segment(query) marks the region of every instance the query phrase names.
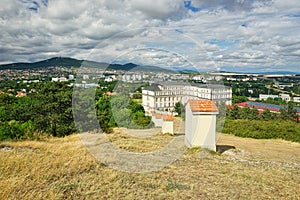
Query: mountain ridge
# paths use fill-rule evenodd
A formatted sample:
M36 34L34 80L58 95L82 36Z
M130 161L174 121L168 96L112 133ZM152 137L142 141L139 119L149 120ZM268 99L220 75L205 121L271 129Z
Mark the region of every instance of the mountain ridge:
M105 62L101 62L86 60L81 60L69 57L53 57L51 58L31 63L29 62L20 62L0 65L0 70L13 69L17 70L38 69L52 67L65 67L69 68L92 67L103 69L113 70L136 71L153 71L168 72L175 71L184 73L188 73L197 72L192 70L185 69L185 70L178 68L170 69L166 69L161 67L144 65L138 65L134 63L118 64L115 63L111 64ZM274 75L278 74L287 75L293 74L300 75L300 73L298 72L285 71L259 72L259 71L255 73L251 72L243 72L228 70L222 70L218 72L240 73L249 74L257 74Z

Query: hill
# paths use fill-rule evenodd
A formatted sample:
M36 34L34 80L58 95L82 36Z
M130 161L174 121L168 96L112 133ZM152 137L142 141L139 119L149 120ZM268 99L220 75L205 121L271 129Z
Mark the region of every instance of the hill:
M37 62L31 63L15 63L0 65L0 69L15 69L20 70L25 69L29 69L44 68L56 66L61 67L80 67L83 61L84 60L79 60L71 58L63 57L55 57L49 59Z
M300 144L278 140L259 140L243 138L222 134L219 139L218 146L219 153L212 153L199 149L188 149L183 156L172 164L159 171L139 174L135 173L128 173L114 170L102 164L88 153L77 135L70 136L63 138L52 138L41 141L9 142L0 143L0 199L175 199L298 199L300 192L297 188L300 184ZM110 140L116 145L129 151L140 152L150 151L161 148L174 137L166 135L159 135L149 138L135 138L117 132L109 135Z
M147 71L158 72L170 72L170 71L159 67L153 66L137 66L139 65L133 63L119 64L111 64L103 62L98 62L86 60L78 60L73 58L63 57L55 57L53 58L47 59L42 61L30 63L16 63L6 64L0 65L0 69L6 70L7 69L23 70L28 69L38 69L52 67L61 67L72 68L70 67L78 68L84 66L84 67L95 68L105 69L109 70L140 71L144 71L149 72Z

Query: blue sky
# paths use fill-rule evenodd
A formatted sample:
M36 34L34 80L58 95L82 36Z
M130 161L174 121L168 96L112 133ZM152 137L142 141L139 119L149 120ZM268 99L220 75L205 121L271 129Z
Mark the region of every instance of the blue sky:
M300 56L300 2L296 0L283 1L279 0L156 0L149 1L141 0L75 0L71 2L67 0L0 0L0 63L37 61L56 56L66 56L75 58L109 62L134 62L140 64L182 68L192 67L202 71L213 71L223 69L234 71L292 71L299 72Z

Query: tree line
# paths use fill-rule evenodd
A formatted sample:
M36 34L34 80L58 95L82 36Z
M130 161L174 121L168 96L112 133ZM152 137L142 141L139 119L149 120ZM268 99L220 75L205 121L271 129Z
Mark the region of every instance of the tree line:
M36 92L28 94L26 97L19 98L5 94L0 94L0 141L5 140L13 140L36 139L44 135L48 136L61 137L80 131L90 131L97 126L91 126L92 118L96 118L96 120L104 132L108 133L112 132L112 127L120 126L130 128L143 128L152 126L151 118L146 116L143 106L141 105L124 93L112 96L108 95L107 92L112 92L116 84L115 82L102 84L103 87L86 89L87 88L81 88L74 90L74 87L69 85L71 83L63 82L43 82L36 83L31 86ZM78 110L82 121L79 117L80 124L75 127L73 111ZM77 102L75 106L73 102Z
M241 108L235 105L233 108L228 109L224 126L221 132L235 135L241 137L247 137L259 139L263 139L280 138L286 140L297 142L300 142L300 123L298 123L299 116L296 111L290 103L285 109L281 109L279 113L275 113L268 110L264 110L261 114L257 109L253 108L245 107Z
M252 120L260 120L264 121L277 120L287 120L295 122L298 122L299 116L296 109L294 109L293 104L289 103L287 107L279 110L279 113L275 112L271 112L270 110L266 109L262 112L261 113L255 108L251 108L246 106L241 108L236 105L235 104L232 108L228 109L226 117L231 120L241 119Z
M75 132L75 128L73 120L71 105L72 105L72 88L67 85L67 83L56 83L48 82L47 84L43 83L39 83L34 85L37 92L29 94L25 97L19 98L5 94L0 94L0 140L10 140L33 139L42 134L57 136L64 136Z

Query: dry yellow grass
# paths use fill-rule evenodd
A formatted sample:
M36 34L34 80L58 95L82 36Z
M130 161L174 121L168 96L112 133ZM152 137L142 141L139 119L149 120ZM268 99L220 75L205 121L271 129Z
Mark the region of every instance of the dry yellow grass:
M198 149L188 149L179 160L159 171L147 173L128 173L114 170L102 164L93 158L86 150L76 134L68 137L59 139L55 138L44 141L6 142L1 144L0 153L0 199L299 199L300 191L299 152L300 144L287 142L279 140L255 140L222 135L220 139L220 145L232 145L236 147L221 154L214 154ZM117 133L109 136L116 145L126 149L143 152L159 148L169 141L172 136L160 135L150 138L143 138L135 139L121 133ZM278 156L280 149L285 152ZM142 144L138 149L134 146L138 144ZM264 151L270 154L262 156ZM152 145L157 142L156 147ZM292 152L293 156L288 155Z

